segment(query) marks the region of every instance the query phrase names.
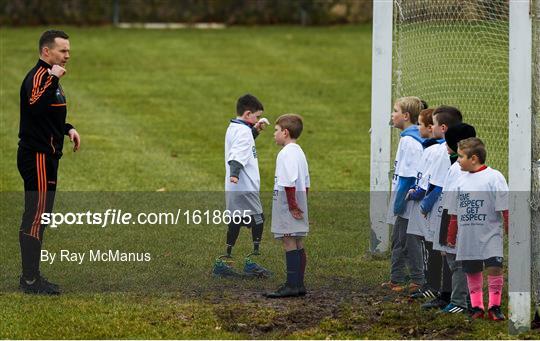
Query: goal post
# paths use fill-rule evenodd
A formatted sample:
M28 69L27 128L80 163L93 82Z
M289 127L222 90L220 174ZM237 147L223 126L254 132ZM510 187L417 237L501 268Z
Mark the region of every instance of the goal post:
M531 203L532 237L532 255L533 265L532 280L535 303L535 310L540 316L540 0L536 0L532 3L531 14L532 12L533 28L532 32L533 40L533 69L532 92L533 96L532 111L532 130L533 141L532 146L532 187Z
M531 210L529 205L531 190L531 159L532 95L532 23L530 1L510 0L509 5L509 159L509 169L508 173L510 194L509 199L509 214L510 218L509 231L508 289L509 297L509 330L511 334L517 334L530 329L531 317Z
M389 227L386 221L386 212L389 195L388 191L390 184L389 178L390 166L391 141L390 128L388 124L392 106L392 40L393 6L392 1L375 1L373 5L372 64L371 120L370 179L370 215L371 227L370 250L373 254L379 254L387 251L389 246Z
M514 334L529 330L531 317L531 302L534 298L538 307L540 292L540 156L540 78L540 0L374 0L372 76L370 214L372 235L370 248L372 252L387 251L390 230L384 221L388 198L381 193L390 189L389 176L398 139L398 132L390 132L388 124L392 101L402 96L417 96L427 101L432 108L445 103L460 108L464 116L464 121L475 126L478 136L485 142L488 152L488 164L503 173L508 180L510 191L510 232L508 238L508 282L509 332ZM385 31L390 25L392 33Z

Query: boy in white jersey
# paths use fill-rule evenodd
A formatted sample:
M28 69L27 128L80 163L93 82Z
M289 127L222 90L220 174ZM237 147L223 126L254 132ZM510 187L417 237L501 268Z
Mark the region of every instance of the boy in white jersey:
M452 287L450 302L442 311L446 313L464 313L468 311L468 297L469 293L465 274L460 261L456 261L455 247L451 247L447 246L448 217L448 199L452 197L455 185L461 175L464 173L457 162L457 146L459 141L476 136L476 132L474 127L465 123L460 123L449 128L445 135L446 143L451 165L443 185L443 191L431 217L431 221L434 231L434 237L433 248L442 253L444 260L451 272L451 289Z
M473 137L458 142L458 159L461 169L465 173L460 176L453 192L453 197L449 203L449 211L451 215L448 234L448 244L456 246L456 260L462 262L469 289L472 308L471 315L472 319L483 318L484 314L483 291L483 271L485 265L488 275L488 289L489 295L488 318L497 321L503 321L505 317L501 310L501 301L503 285L503 224L506 231L508 227L508 186L504 177L500 172L485 165L486 151L484 144L480 139ZM457 228L457 237L454 235Z
M279 117L275 124L274 138L277 144L283 147L277 156L272 211L272 225L271 229L276 239L281 239L286 256L287 278L286 283L281 286L274 292L265 294L267 298L277 298L299 296L303 296L307 293L304 284L304 276L306 264L306 255L303 238L307 236L309 229L307 197L310 181L308 165L305 155L302 149L296 142L300 136L303 129L302 117L295 114L286 114Z
M436 205L440 200L440 196L445 179L450 165L450 161L447 150L446 143L437 144L436 156L426 176L428 177L428 188L425 195L420 204L420 209L422 214L427 217L430 225L430 231L435 229L432 223L433 216L437 214L438 205ZM451 271L439 252L432 252L428 265L427 275L430 279L430 283L440 283L442 275L442 284L438 286L441 292L434 299L422 305L423 309L441 309L447 306L450 301L452 288L451 277ZM462 122L462 115L459 109L451 106L441 105L434 110L433 115L433 123L432 132L433 138L440 139L444 139L447 131L452 126ZM423 292L430 289L426 288Z
M433 235L429 228L429 222L426 218L420 211L420 201L423 199L428 187L429 177L429 169L437 155L438 145L445 140L431 138L433 122L432 115L435 109L425 109L421 111L418 119L420 136L425 139L422 145L424 149L422 155L422 159L418 165L416 185L414 189L409 190L407 199L412 201L413 203L407 229L407 239L406 243L408 263L411 274L410 276L413 283L410 287L412 298L435 297L440 285L440 275L437 284L430 281L434 276L425 276L429 274L425 270L426 265L429 260L428 252L432 252L432 247ZM420 283L425 283L424 287L419 287ZM419 283L415 288L414 283Z
M257 154L254 140L265 126L259 119L264 109L262 104L254 95L246 94L238 99L236 107L237 118L231 120L225 136L225 180L226 210L231 214L231 222L228 226L226 257L231 257L232 249L238 237L240 228L244 226L251 228L254 254L259 254L259 245L262 237L264 222L263 210L259 196L260 182ZM239 276L229 265L218 260L215 265L213 273L217 276ZM246 262L245 273L264 277L270 274L267 270L251 262Z
M420 112L423 108L423 104L418 97L404 97L397 100L394 105L394 110L392 114L392 125L401 130L399 143L394 164L394 172L387 222L393 225L392 238L391 265L390 281L382 283L382 287L389 288L397 293L406 289L406 282L407 251L406 247L407 235L407 228L412 202L406 200L407 193L414 185L416 180L418 164L421 158L423 150L422 143L424 138L420 137L417 121ZM413 283L413 286L422 285L423 283Z

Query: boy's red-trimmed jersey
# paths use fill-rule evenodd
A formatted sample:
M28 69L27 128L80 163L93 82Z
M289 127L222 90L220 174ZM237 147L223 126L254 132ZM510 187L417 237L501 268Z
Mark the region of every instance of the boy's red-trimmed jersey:
M275 180L272 209L272 220L271 229L272 233L284 234L297 233L307 233L309 229L308 209L306 188L310 188L310 181L308 164L304 153L301 147L295 143L288 143L279 153L276 160ZM290 212L286 194L285 187L295 187L296 191L296 201L298 206L303 212L303 219L295 219Z
M487 167L486 169L475 173L466 172L460 176L453 191L449 193L449 213L457 216L458 229L456 251L456 260L483 260L493 257L503 257L503 226L502 212L508 209L509 188L503 175L497 170Z

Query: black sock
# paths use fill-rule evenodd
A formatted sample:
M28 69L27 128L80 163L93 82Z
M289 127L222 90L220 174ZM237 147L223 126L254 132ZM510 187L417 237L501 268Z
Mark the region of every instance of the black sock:
M298 250L294 250L290 251L287 251L286 254L287 276L287 284L291 287L295 288L299 286L299 278L300 262L300 258Z
M443 292L451 292L452 290L452 272L448 265L448 263L445 258L446 257L442 257L442 283L440 291Z
M441 291L442 268L443 266L442 262L443 260L440 251L433 250L431 241L425 244L429 254L428 256L427 267L425 274L427 286L432 289L436 291Z
M41 250L41 243L35 238L31 236L20 231L19 234L19 238L21 254L22 268L22 274L24 279L28 280L32 280L39 276L39 266Z
M235 224L231 223L228 227L227 238L227 242L226 240L227 246L227 255L231 255L232 251L232 247L234 246L239 235L240 229L240 225Z
M253 246L254 244L254 251L257 252L259 251L259 245L262 238L264 224L262 223L254 225L252 228L251 227Z
M300 286L304 286L304 278L307 261L306 253L304 248L298 250L299 255L300 259L299 278L299 284Z

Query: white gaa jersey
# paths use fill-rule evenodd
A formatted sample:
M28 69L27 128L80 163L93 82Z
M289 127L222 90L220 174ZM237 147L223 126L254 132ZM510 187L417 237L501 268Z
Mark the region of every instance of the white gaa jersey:
M434 151L434 156L431 164L426 171L425 177L428 178L428 186L432 185L440 187L444 189L444 185L451 165L450 158L447 149L447 145L445 142L437 145ZM442 193L427 216L428 224L429 241L435 242L435 229L440 227L436 223L440 223L442 215Z
M416 177L417 175L418 164L422 157L423 149L422 144L411 136L404 136L400 138L394 164L394 172L392 180L391 195L390 197L389 208L387 215L387 223L393 225L397 217L394 214L394 200L399 176L404 177ZM412 203L408 201L405 211L400 216L406 219L409 219Z
M411 210L407 230L407 234L422 236L428 241L432 241L433 235L429 229L429 221L421 214L420 207L420 201L412 201ZM439 144L433 144L423 150L421 162L418 164L417 179L417 185L424 190L428 190L429 174L428 169L433 163L437 155Z
M275 180L273 196L271 232L281 234L303 232L307 233L309 229L308 210L306 188L310 188L310 181L308 165L304 152L298 144L294 143L290 143L282 148L277 157L276 162ZM290 212L284 187L296 187L296 199L298 206L303 212L303 219L298 220L293 217Z
M456 260L483 260L493 257L503 257L503 224L501 212L508 209L508 200L509 190L504 176L498 171L489 167L479 172L462 174L456 184L456 191L452 192L452 197L449 203L449 214L457 214L458 229L456 251Z
M467 173L461 170L461 168L458 162L454 162L448 171L443 187L443 191L430 216L430 229L434 230L433 239L433 249L446 252L452 254L456 254L456 248L448 247L439 243L440 235L440 228L442 217L442 213L444 209L449 209L449 201L453 197L452 193L454 193L456 185L461 175Z
M443 187L449 170L451 165L450 158L448 152L446 143L442 143L437 146L436 156L431 166L428 171L429 183L439 187Z
M256 149L251 127L239 121L231 121L225 136L225 181L226 203L226 209L232 212L238 210L243 212L248 210L250 215L262 213L262 207L259 196L260 184L260 179ZM235 184L230 181L230 167L227 163L232 160L239 162L243 167L239 175L239 181Z

